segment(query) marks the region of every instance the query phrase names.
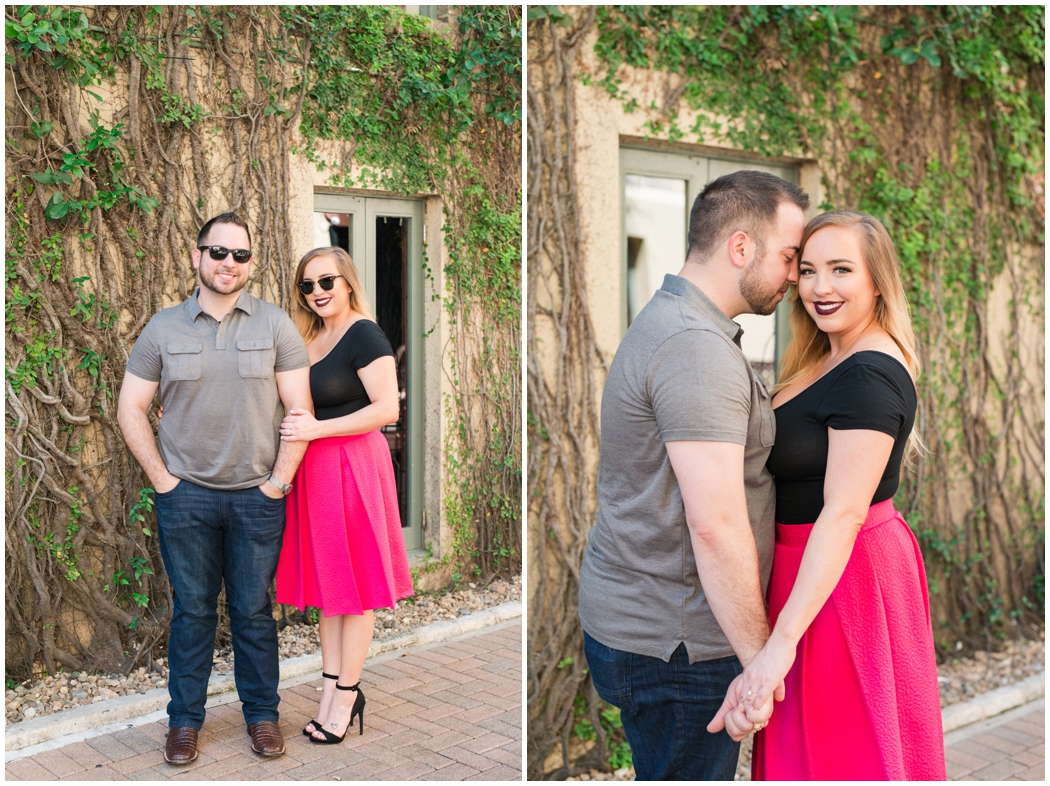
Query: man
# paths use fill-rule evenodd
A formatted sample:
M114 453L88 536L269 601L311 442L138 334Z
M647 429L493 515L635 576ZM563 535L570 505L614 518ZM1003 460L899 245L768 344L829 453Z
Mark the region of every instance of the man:
M129 448L147 474L155 490L160 549L174 597L169 645L169 730L164 758L172 764L187 764L197 757L197 735L203 723L217 621L217 596L225 584L235 657L235 679L254 752L273 757L284 753L284 741L278 726L278 640L268 590L275 574L285 523L285 497L308 442L280 442L279 428L286 409L311 409L308 356L303 340L285 311L252 296L244 289L252 269L249 227L237 216L227 212L208 221L200 231L191 261L199 273L199 287L184 303L161 311L149 321L132 349L119 398L118 421ZM147 415L159 387L165 414L158 430L159 452Z
M670 275L631 325L615 355L603 393L598 522L590 534L581 571L579 613L585 633L585 650L595 689L603 699L619 708L639 780L733 780L741 738L770 716L773 704L747 710L742 702L725 720L730 734L709 734L704 726L715 716L731 683L764 645L770 633L763 600L774 547L775 489L764 463L773 444L775 423L767 391L740 350L741 328L731 320L742 313L771 314L797 275L796 260L809 199L800 189L771 174L744 170L713 180L694 202L690 217L688 255L678 276Z

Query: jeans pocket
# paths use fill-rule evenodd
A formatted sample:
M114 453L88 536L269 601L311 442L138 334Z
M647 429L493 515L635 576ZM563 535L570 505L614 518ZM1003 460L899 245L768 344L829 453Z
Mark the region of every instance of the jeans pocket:
M179 481L173 488L166 492L161 492L154 490L156 500L157 499L167 499L174 495L174 493L182 487L187 482L179 478Z
M585 654L593 685L601 698L608 703L620 709L623 714L632 715L637 713L632 696L631 681L633 654L609 647L599 642L585 632Z
M262 491L262 487L265 483L255 487L255 490L267 501L271 503L284 503L286 498L285 496L278 498L274 498Z

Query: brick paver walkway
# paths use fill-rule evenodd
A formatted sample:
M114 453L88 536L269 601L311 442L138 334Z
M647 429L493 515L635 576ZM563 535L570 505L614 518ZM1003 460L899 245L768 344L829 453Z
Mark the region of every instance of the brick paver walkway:
M11 762L5 765L6 780L344 780L520 780L522 747L521 680L522 627L519 620L446 642L367 661L361 683L367 699L364 736L357 735L357 726L340 745L313 745L300 732L318 706L320 679L281 691L281 725L288 753L269 760L252 753L239 701L210 708L199 739L199 758L191 764L174 768L163 760L166 720L88 739Z
M985 724L971 734L949 735L946 751L947 775L949 780L982 780L987 781L1020 780L1045 781L1045 707L1039 707L1023 713L1007 713L1010 717L995 725Z

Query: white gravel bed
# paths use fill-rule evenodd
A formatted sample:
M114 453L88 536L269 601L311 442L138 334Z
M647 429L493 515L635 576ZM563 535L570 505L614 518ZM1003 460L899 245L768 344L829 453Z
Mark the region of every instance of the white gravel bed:
M1001 651L989 654L983 651L977 652L973 658L954 658L938 667L941 708L969 700L982 693L1016 683L1043 670L1045 666L1045 632L1041 630L1039 640L1016 641L1005 644ZM568 780L621 781L635 780L634 768L617 769L614 773L604 773L596 770L566 779ZM748 736L742 744L735 780L750 780L752 736Z
M64 673L22 683L13 688L9 684L5 693L6 725L56 712L123 696L145 693L149 690L166 687L168 674L166 657L154 660L161 671L149 672L142 666L128 675L89 675L85 673ZM521 576L515 576L511 580L494 582L486 586L467 584L458 590L441 593L422 594L399 602L394 610L376 610L375 640L381 640L397 633L418 628L433 622L452 619L521 598ZM308 624L289 625L279 632L279 652L282 659L318 652L320 647L317 625ZM233 672L233 650L216 650L213 659L213 673L225 674Z

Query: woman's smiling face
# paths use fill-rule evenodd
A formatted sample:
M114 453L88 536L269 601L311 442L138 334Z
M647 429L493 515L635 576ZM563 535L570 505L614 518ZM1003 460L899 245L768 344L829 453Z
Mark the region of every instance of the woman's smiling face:
M800 260L798 290L804 306L820 330L830 334L846 334L856 328L862 328L874 318L876 299L879 295L862 254L860 241L855 231L846 227L829 226L815 232L807 241Z
M327 256L318 256L310 261L303 270L303 282L314 282L313 293L304 296L308 306L323 318L338 315L350 309L350 287L341 274L335 259ZM325 291L318 282L329 277L334 277L332 289Z

